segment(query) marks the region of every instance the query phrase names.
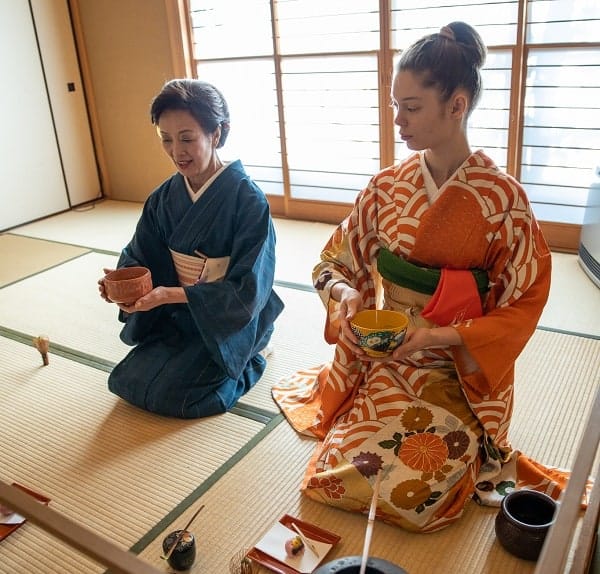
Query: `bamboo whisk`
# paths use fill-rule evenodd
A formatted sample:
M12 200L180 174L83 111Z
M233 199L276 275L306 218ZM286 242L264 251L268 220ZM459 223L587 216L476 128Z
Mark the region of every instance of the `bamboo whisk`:
M46 366L49 364L48 354L49 352L49 340L48 336L44 335L39 336L34 338L33 341L35 347L40 353L42 357L43 365Z

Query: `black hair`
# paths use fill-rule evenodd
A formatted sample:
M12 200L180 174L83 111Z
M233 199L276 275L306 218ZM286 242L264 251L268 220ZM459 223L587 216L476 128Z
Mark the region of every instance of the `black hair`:
M230 119L228 105L221 92L214 86L207 82L195 79L174 79L165 83L158 95L152 101L150 112L151 120L153 125L158 125L161 115L167 110L181 110L188 111L200 125L207 134L212 134L221 126L221 135L217 147L221 147L225 144L230 128Z
M482 85L480 70L486 59L487 50L480 36L474 28L463 22L456 21L444 26L439 32L424 37L417 41L402 53L397 66L397 72L404 71L411 71L419 77L425 87L435 87L439 90L442 100L447 102L457 88L464 88L470 96L469 114L475 107L481 95Z

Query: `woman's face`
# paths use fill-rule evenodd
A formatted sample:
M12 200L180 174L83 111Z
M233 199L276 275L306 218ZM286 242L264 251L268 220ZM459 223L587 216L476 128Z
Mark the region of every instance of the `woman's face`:
M439 148L452 143L460 128L460 123L450 112L452 97L448 103L441 101L439 92L435 87L425 88L417 76L412 71L400 71L395 77L392 88L392 102L395 112L394 122L399 128L400 136L410 150L418 150Z
M174 163L179 173L188 179L194 190L199 189L214 173L219 165L215 151L218 142L219 130L213 134L206 134L198 122L188 111L180 110L168 110L162 113L158 121L157 129L164 149Z

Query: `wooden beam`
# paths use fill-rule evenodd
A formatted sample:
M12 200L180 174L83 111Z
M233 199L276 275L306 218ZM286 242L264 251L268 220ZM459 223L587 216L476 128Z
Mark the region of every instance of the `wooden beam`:
M568 483L559 504L554 523L550 529L536 567L535 574L563 574L569 552L581 509L581 503L600 442L600 388L597 393L583 433ZM594 512L591 504L587 511ZM571 574L584 574L584 571Z
M60 514L47 506L39 503L36 499L15 487L0 481L0 502L22 515L32 522L84 554L102 564L110 567L115 574L163 574L165 573L144 562L132 553L101 537L91 530Z
M576 549L573 556L573 561L571 565L570 574L580 574L587 573L589 570L593 552L598 542L598 531L600 515L600 480L598 480L598 469L597 467L596 480L592 492L589 506L584 517L578 540Z

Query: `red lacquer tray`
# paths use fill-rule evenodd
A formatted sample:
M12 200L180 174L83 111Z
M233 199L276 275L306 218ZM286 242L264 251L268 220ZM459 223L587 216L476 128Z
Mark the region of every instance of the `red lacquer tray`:
M46 505L50 502L50 498L42 495L24 486L17 483L12 483L12 487L13 486L19 489L33 497L41 503ZM21 522L16 524L0 524L0 542L7 537L20 527L26 522L26 519Z
M286 514L279 519L280 523L291 529L294 522L306 535L312 539L333 545L334 546L341 540L340 536L308 522L303 521L290 515ZM279 574L298 574L298 570L278 560L254 547L245 555L252 560Z

